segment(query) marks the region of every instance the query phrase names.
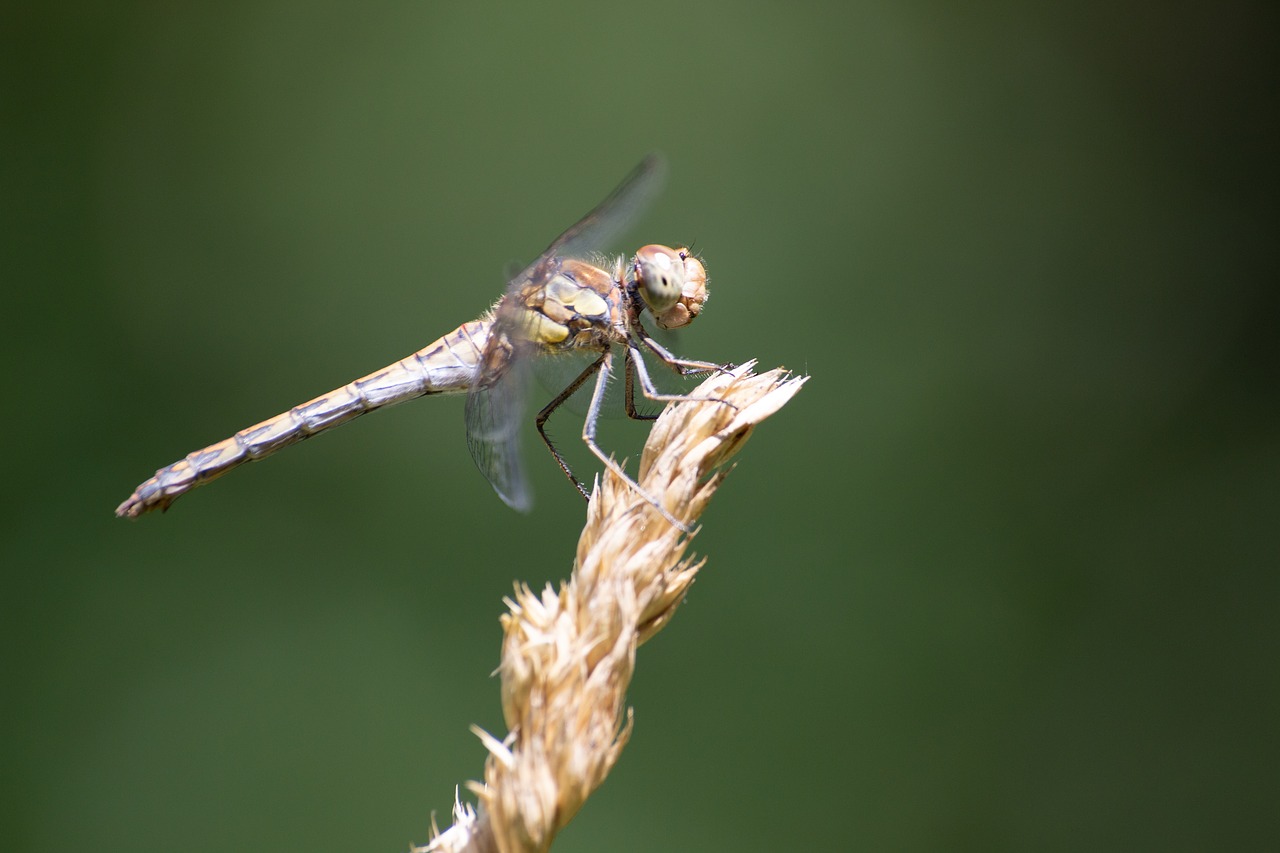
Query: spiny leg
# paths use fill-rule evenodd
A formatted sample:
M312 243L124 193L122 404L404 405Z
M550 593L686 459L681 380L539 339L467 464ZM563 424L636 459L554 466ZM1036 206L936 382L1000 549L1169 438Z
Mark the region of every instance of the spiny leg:
M685 376L692 374L716 372L727 373L735 366L731 364L726 365L696 360L683 359L674 355L649 335L645 329L636 324L636 337L664 363L680 375Z
M658 391L649 374L641 353L634 341L628 341L629 365L633 365L643 393L645 397L656 402L713 402L725 405L736 411L738 406L719 398L680 394L663 394ZM665 360L665 350L656 354L683 375L701 371L697 370L682 371L681 366L710 364L703 362L690 362L673 358L675 363ZM725 368L718 365L711 364L710 369L727 372ZM631 390L628 386L628 396Z
M627 416L632 419L646 421L657 420L658 414L640 412L635 406L634 393L635 358L630 347L625 350L625 385L624 406Z
M671 524L684 533L692 533L692 529L676 518L655 498L647 492L623 470L619 464L599 447L595 440L598 419L604 398L611 367L612 351L607 349L596 364L598 373L595 386L583 428L583 440L591 451L613 472L663 515ZM579 379L579 383L586 380L586 371Z
M589 500L590 492L576 477L545 431L545 425L551 414L580 388L590 376L600 371L609 355L607 348L601 355L589 365L567 386L538 413L534 422L541 437L562 470L585 499Z

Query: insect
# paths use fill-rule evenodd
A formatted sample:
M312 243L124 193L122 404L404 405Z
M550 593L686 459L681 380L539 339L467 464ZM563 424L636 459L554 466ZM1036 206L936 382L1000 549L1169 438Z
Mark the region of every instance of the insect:
M659 392L642 357L645 350L682 376L727 369L719 364L678 358L651 337L640 320L646 309L660 328L687 326L702 310L707 298L707 270L688 249L651 244L610 263L592 259L591 252L614 237L658 194L666 167L657 154L645 158L603 202L558 237L538 258L512 278L502 298L482 317L464 324L406 358L201 449L159 470L116 509L117 517L136 517L156 509L166 510L178 497L240 466L377 409L427 394L466 394L467 443L476 464L505 503L519 511L529 511L533 502L519 451L519 431L524 418L528 367L534 359L576 352L590 356L587 366L540 410L534 419L538 432L563 472L585 498L590 494L547 435L544 425L555 410L589 381L595 380L584 423L583 439L594 455L637 490L674 525L684 528L655 498L646 494L596 442L597 423L617 352L621 354L625 379L625 411L631 418L650 419L634 406L635 384L647 399L663 403L704 398Z

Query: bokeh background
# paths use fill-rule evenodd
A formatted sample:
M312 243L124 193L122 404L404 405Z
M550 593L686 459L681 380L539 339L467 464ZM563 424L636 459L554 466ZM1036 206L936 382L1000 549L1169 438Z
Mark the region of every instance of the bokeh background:
M1276 125L1269 68L1276 20L1263 4L999 3L314 4L271 0L210 6L66 3L5 12L0 26L4 436L0 849L402 851L448 813L456 783L480 775L483 752L469 724L502 732L495 679L502 597L517 578L539 586L567 575L584 509L548 459L530 457L540 506L526 518L500 505L464 450L461 399L425 400L363 420L188 496L166 515L127 524L110 512L154 468L410 352L483 309L501 289L504 264L533 256L652 149L672 163L669 190L624 244L694 241L711 271L712 303L680 345L692 357L786 366L813 376L802 395L758 432L707 516L696 548L711 560L674 625L642 650L632 693L637 730L617 770L557 843L557 851L1274 849L1280 841L1280 756L1276 198ZM634 457L644 435L624 422L606 424L605 443Z

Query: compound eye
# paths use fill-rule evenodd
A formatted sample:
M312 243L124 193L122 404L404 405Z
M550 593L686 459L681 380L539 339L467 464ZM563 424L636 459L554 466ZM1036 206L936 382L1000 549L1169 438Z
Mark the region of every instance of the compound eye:
M635 258L635 279L647 307L655 315L667 311L680 299L685 283L685 264L680 252L669 247L655 244L644 247L637 252Z

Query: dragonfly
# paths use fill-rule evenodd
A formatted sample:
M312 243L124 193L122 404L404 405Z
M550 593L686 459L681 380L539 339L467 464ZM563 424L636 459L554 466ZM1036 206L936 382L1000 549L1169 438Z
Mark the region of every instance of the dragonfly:
M635 385L648 400L663 403L697 400L724 401L659 391L645 363L645 351L682 376L727 370L732 366L677 357L653 338L641 321L646 310L660 329L687 327L702 311L708 296L706 268L687 247L646 244L631 256L607 260L594 253L628 226L658 196L666 170L662 157L651 153L603 201L553 241L540 256L511 279L503 296L481 317L461 325L408 357L191 453L147 478L116 510L116 516L134 518L155 510L165 510L180 496L244 464L262 458L374 410L427 395L466 394L465 415L468 448L477 465L504 503L523 513L532 508L532 495L519 450L530 366L538 359L577 353L588 358L586 366L535 415L535 427L557 464L584 499L591 495L546 432L548 417L594 378L581 437L591 452L678 528L687 529L659 501L646 493L596 441L597 424L619 352L625 379L624 407L628 417L645 420L657 417L636 408Z

